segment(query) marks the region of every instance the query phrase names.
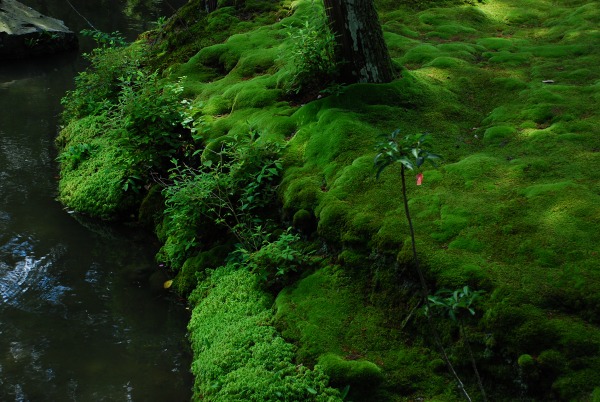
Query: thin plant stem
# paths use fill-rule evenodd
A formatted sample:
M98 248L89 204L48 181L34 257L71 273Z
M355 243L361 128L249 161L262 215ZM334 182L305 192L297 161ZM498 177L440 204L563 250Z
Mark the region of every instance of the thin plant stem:
M469 340L466 333L464 325L461 318L459 321L460 330L462 331L462 335L465 341L470 358L472 365L474 371L477 379L479 388L484 402L487 402L487 396L484 389L482 380L479 373L474 356Z
M401 165L401 176L403 200L406 217L409 225L412 247L413 258L414 264L420 280L422 296L428 312L430 311L429 292L422 270L420 268L419 261L416 249L414 230L408 204L408 199L406 190L405 169L404 165ZM458 387L467 401L471 402L472 400L465 388L464 385L453 366L442 343L438 333L433 324L429 313L426 315L428 324L434 336L435 341L449 370L457 382L458 383Z

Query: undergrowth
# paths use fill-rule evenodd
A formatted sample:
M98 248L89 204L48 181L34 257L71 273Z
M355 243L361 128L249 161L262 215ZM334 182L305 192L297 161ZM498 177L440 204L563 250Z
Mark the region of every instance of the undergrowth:
M311 34L312 1L247 3L244 7L224 7L211 15L196 13L199 1L192 1L158 30L143 37L151 53L141 53L140 46L112 49L92 58L93 69L79 76L77 88L65 98L65 125L57 141L61 148L61 200L72 208L104 217L133 210L143 198L157 210L158 233L164 243L159 257L179 273L175 283L184 295L194 290L195 311L189 328L195 353L196 394L212 398L266 398L338 398L344 389L352 400L459 400L420 312L418 285L411 266L411 244L396 174L386 174L377 182L373 168L377 136L400 127L405 134L430 132L445 160L440 170L423 170L422 185L406 187L424 276L432 289L485 289L477 318L459 326L441 319L435 322L453 362L472 394L478 392L470 357L476 361L482 384L490 400L590 400L597 399L600 368L600 278L597 270L600 238L593 223L600 219L599 85L598 4L593 1L416 1L401 4L383 0L378 2L385 38L395 63L403 66L402 77L386 85L333 86L321 79L295 86L306 51L327 49L317 34L304 38L317 47L307 48L296 38L302 30ZM300 240L310 242L310 259L285 266L286 255L298 261ZM161 114L157 130L148 119L167 104L169 113ZM290 104L290 88L309 89ZM165 189L154 185L153 173L158 174ZM136 70L151 65L138 80ZM340 393L327 388L327 376ZM275 318L269 307L276 295ZM248 208L249 196L260 203ZM292 224L297 232L280 230ZM173 90L161 91L167 82Z

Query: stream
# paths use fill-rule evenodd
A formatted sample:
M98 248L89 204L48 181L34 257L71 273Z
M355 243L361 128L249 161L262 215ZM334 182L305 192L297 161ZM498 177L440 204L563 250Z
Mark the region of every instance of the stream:
M80 51L39 59L0 62L0 401L188 401L191 396L192 377L189 373L191 358L186 338L186 329L189 313L183 304L150 286L147 278L149 274L160 270L153 258L158 246L152 237L133 228L88 221L66 211L56 200L57 180L56 152L53 143L57 130L60 101L66 90L72 89L74 76L86 66ZM89 27L85 17L99 30L106 32L121 31L130 41L138 33L151 27L148 22L169 15L186 1L58 0L20 0L44 14L63 20L75 33ZM89 38L81 38L82 51L90 51Z

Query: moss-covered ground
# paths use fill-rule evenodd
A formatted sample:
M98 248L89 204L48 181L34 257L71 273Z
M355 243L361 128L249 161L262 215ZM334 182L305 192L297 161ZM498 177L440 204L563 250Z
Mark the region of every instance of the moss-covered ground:
M401 2L376 0L385 37L400 76L390 84L356 84L301 98L290 97L288 84L294 72L290 31L302 26L316 12L310 0L278 3L246 1L246 8L224 7L195 25L192 1L159 32L146 34L153 47L150 64L161 69L167 81L180 81L200 140L199 150L253 130L264 140L286 144L279 193L282 225L295 225L323 259L276 295L273 309L263 298L245 323L260 326L268 321L269 344L284 339L295 345L293 359L285 346L285 359L308 367L319 366L315 378L327 373L330 384L356 401L460 400L460 395L440 356L420 307L420 294L410 256L410 238L402 201L399 168L389 168L376 180L373 167L377 137L399 128L403 134L430 132L436 152L445 158L439 169L425 168L423 184L418 187L409 179L408 196L416 234L416 245L431 290L465 287L487 291L462 334L451 321L439 317L434 325L469 392L478 400L479 393L466 346L471 344L489 400L600 400L600 109L600 1L488 0L471 4L457 1ZM92 152L83 172L71 163L63 169L62 200L89 199L105 175L124 176L109 159L116 148L107 147L105 152ZM227 293L231 275L219 286L216 274L195 277L193 273L222 264L223 245L216 254L195 244L180 280L186 290L197 285ZM83 142L93 147L98 119L90 117L71 123L62 134L65 149ZM103 215L122 199L113 185L101 210ZM197 322L190 326L192 342L199 342L206 329ZM197 297L196 316L209 314L204 306L215 302ZM246 353L250 349L234 347L209 353ZM199 394L210 395L212 385L198 381ZM194 370L202 379L202 363L211 356L201 355ZM198 353L213 341L204 337Z

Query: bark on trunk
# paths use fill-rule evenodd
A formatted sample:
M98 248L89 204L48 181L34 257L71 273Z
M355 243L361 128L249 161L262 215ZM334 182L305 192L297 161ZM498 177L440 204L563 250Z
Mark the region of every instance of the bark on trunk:
M216 10L217 8L217 0L204 0L203 2L204 8L207 13L210 13Z
M341 63L341 77L344 83L362 82L379 83L390 82L394 77L393 68L387 47L384 41L381 26L372 0L324 0L325 8L330 27L336 38L337 46L336 50L338 59Z

